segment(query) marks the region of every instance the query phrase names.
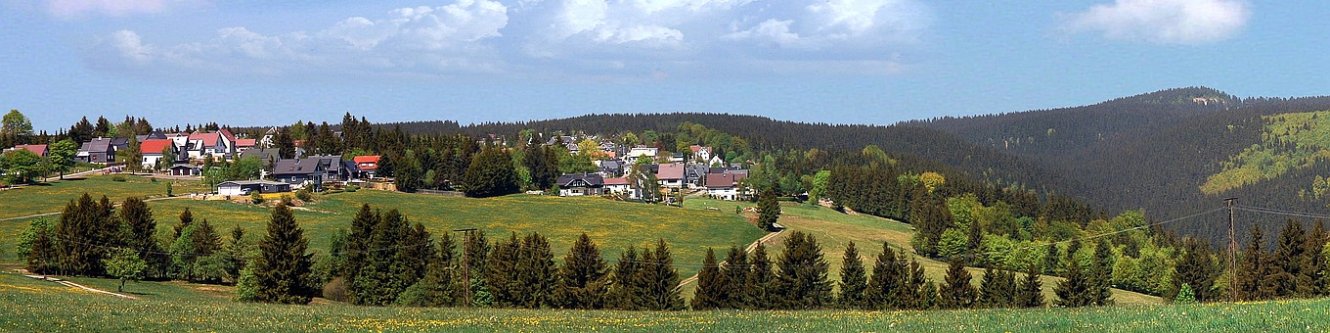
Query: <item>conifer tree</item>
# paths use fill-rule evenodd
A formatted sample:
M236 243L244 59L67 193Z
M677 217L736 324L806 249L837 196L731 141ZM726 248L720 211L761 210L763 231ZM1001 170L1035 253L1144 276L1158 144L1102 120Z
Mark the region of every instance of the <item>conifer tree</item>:
M956 257L949 259L949 264L944 284L940 287L939 294L941 307L950 309L965 308L973 307L977 297L977 291L971 283L972 276L965 268L963 261Z
M1171 286L1173 290L1169 295L1176 295L1183 285L1191 286L1194 299L1201 302L1211 301L1213 296L1212 288L1219 272L1209 250L1209 246L1194 238L1187 238L1183 244L1183 253L1174 268L1174 273Z
M454 264L452 260L452 253L456 249L448 233L443 233L440 238L438 248L438 253L431 255L425 274L422 278L405 290L397 299L397 303L403 305L432 307L447 306L456 304L456 284L451 280L455 277Z
M1302 262L1306 254L1305 248L1306 242L1306 236L1300 222L1290 219L1281 231L1272 261L1274 261L1271 267L1274 273L1265 277L1268 288L1272 290L1273 296L1282 298L1294 296L1298 290L1296 283L1301 270Z
M754 250L752 264L752 268L744 285L744 289L746 296L746 308L753 309L769 309L775 307L774 300L776 296L773 291L775 278L772 265L765 249L765 245L759 243Z
M1066 266L1064 276L1065 280L1059 282L1054 291L1059 298L1056 304L1063 307L1079 307L1088 306L1093 304L1092 300L1090 296L1092 286L1088 276L1082 273L1082 269L1079 263L1074 257L1080 246L1080 240L1073 240L1067 251L1068 256L1065 261Z
M620 257L614 268L611 287L607 303L613 308L621 310L637 310L641 301L636 298L641 294L634 283L633 277L637 275L642 266L641 262L636 252L635 247L630 246Z
M193 221L192 214L188 206L186 207L179 216L180 223L173 228L173 235L172 239L176 239L179 238L184 229L190 225Z
M677 288L679 281L678 273L673 266L673 258L668 246L663 239L659 239L655 251L644 250L642 257L643 266L634 277L635 283L643 294L640 305L646 310L682 310L685 306Z
M342 265L340 274L345 277L349 284L353 284L362 268L365 266L370 242L373 236L373 231L379 222L379 217L368 204L363 204L352 221L352 225L346 240L343 244L344 249L340 251L345 258L344 266Z
M496 244L495 248L487 259L485 269L485 276L496 306L505 307L513 307L518 306L520 288L517 276L517 263L521 254L521 242L514 231L508 240Z
M1266 298L1261 288L1264 274L1267 254L1262 250L1263 236L1259 226L1253 226L1248 244L1243 251L1237 275L1237 298L1243 300L1258 300Z
M164 252L156 237L156 223L153 218L151 210L142 199L135 197L129 197L123 202L119 213L121 222L128 226L130 233L126 240L130 248L135 250L137 255L147 264L143 276L148 277L164 277L169 258L161 254Z
M515 267L518 271L514 275L518 286L517 305L527 308L539 308L547 306L554 306L554 292L558 282L558 268L555 264L549 242L545 237L537 233L532 233L523 238Z
M775 225L781 213L781 209L777 201L775 192L769 189L762 191L759 195L758 209L759 215L758 223L761 229L769 231L775 231Z
M1000 271L996 272L992 267L986 267L981 281L977 305L985 307L1002 307L1001 283Z
M690 302L692 310L711 310L721 307L721 289L724 282L724 278L720 271L719 267L712 249L708 247L701 269L698 274L697 281L697 288L694 296Z
M108 250L122 245L123 241L118 233L119 229L117 221L112 216L111 206L104 195L100 202L95 202L86 193L77 200L72 200L67 204L56 225L52 240L57 250L58 266L63 273L78 275L101 275L104 271L103 259L107 257Z
M904 271L906 267L897 261L897 256L889 244L884 242L883 251L876 259L871 277L868 283L865 299L872 309L890 309L903 307L898 296L905 283L909 279L908 272Z
M1047 245L1047 250L1044 257L1043 268L1044 274L1053 275L1057 273L1057 269L1059 266L1059 251L1057 243Z
M610 284L606 263L596 245L584 232L574 244L564 259L564 263L560 269L560 283L556 291L558 307L573 309L600 309L606 306L608 289Z
M1323 254L1328 236L1321 221L1317 221L1313 226L1312 231L1307 235L1304 247L1304 255L1301 261L1297 282L1298 294L1308 297L1314 297L1327 295L1327 270L1327 262Z
M902 288L898 288L897 299L902 308L913 309L928 309L934 307L938 302L939 295L936 285L926 277L922 264L919 263L917 259L911 259L908 265L905 264L906 255L902 254L898 254L897 265L904 267L906 275L902 275L905 279Z
M751 268L747 257L747 253L736 246L732 246L728 252L724 267L720 267L723 278L719 280L723 283L719 289L721 301L721 308L740 309L748 307L746 303L748 292L745 288Z
M789 309L812 309L821 307L832 301L832 286L827 277L828 265L823 258L820 247L813 236L796 230L784 243L785 249L779 264L776 285L782 296L782 308Z
M311 300L314 290L308 283L312 264L311 255L306 252L308 240L303 236L303 231L297 224L289 208L279 203L274 209L267 230L267 236L259 243L260 254L251 265L255 290L254 300L262 302L293 304L306 304Z
M244 269L247 261L249 246L244 237L245 231L237 224L230 232L230 240L224 248L226 263L225 262L227 276L233 282L238 280L240 271Z
M458 288L465 295L466 291L470 292L472 300L468 306L487 306L493 303L493 293L485 274L485 269L492 249L483 231L477 230L466 233L463 243L463 257L459 259L458 266L461 272L469 272L469 280L457 278ZM467 301L463 298L459 300L459 304L463 304Z
M409 285L404 278L407 274L408 268L399 255L407 228L403 217L394 209L380 216L371 236L363 267L351 284L350 289L353 303L367 305L390 305Z
M402 241L397 248L395 261L402 266L397 272L401 284L407 286L411 285L424 276L432 258L436 255L437 250L430 234L421 223L416 223L413 228L406 228L410 220L403 216L403 228L399 237Z
M1023 307L1040 307L1044 306L1044 299L1042 291L1042 285L1038 271L1035 265L1031 264L1026 271L1026 275L1021 284L1017 305Z
M1102 240L1097 243L1091 270L1090 279L1091 292L1090 296L1092 305L1103 306L1112 304L1111 289L1111 281L1114 255L1108 240Z
M867 281L862 261L859 257L855 244L851 241L848 245L844 255L840 276L841 279L840 284L839 304L842 308L853 309L863 308L866 306L865 297L865 292L867 288Z

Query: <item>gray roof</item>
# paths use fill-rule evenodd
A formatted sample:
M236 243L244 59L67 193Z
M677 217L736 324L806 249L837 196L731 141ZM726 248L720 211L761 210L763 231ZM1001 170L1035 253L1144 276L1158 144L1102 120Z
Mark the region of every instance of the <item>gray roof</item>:
M290 185L282 182L269 181L265 180L235 180L233 181L227 181L219 183L218 184L219 187L224 184L247 185Z
M603 178L600 174L592 173L578 173L576 174L566 174L559 177L557 181L558 185L562 187L565 187L576 180L581 180L591 186L603 186L604 182Z
M111 151L112 140L108 138L94 138L88 142L84 142L81 147L79 151L94 152L107 152Z
M344 166L340 156L316 156L299 159L281 159L276 161L272 173L276 175L293 174L312 174L317 169L322 167L325 172L332 173L337 173L341 171Z

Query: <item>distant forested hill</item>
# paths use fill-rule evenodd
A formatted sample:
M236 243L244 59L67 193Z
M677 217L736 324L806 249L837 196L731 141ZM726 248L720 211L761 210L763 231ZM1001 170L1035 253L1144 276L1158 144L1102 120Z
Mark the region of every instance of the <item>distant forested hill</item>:
M1330 113L1315 113L1330 110L1330 97L1240 99L1215 89L1196 87L1164 90L1085 106L968 117L953 117L905 122L894 125L848 125L783 121L758 116L692 113L656 114L600 114L529 122L462 125L450 121L383 124L416 133L513 136L523 129L550 132L618 133L624 131L672 131L687 121L748 139L755 149L789 149L856 150L873 143L889 153L921 161L934 162L974 178L1072 196L1112 212L1143 207L1154 220L1164 220L1218 207L1224 197L1239 197L1241 204L1301 212L1330 213L1330 187L1325 180L1330 174ZM1174 230L1216 238L1226 235L1226 214L1170 224ZM1265 223L1269 231L1279 227L1268 223L1284 220L1280 215L1239 213L1239 227L1245 231L1254 223Z

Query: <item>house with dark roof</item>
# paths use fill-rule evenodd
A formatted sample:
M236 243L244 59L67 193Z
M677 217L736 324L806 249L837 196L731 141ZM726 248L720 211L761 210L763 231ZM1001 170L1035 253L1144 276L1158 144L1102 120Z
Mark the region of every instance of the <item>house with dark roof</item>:
M112 143L112 139L108 138L95 138L87 142L84 142L76 155L76 159L85 162L103 164L110 163L115 161L115 147Z
M253 192L266 193L279 193L291 191L291 184L286 183L261 180L242 180L240 181L227 181L219 183L216 190L217 194L225 196L239 196L248 195Z
M707 190L708 197L724 200L741 200L746 198L748 194L740 182L748 176L747 170L729 170L718 168L713 168L711 172L706 174L704 185Z
M598 173L605 177L615 177L622 176L625 171L624 163L622 161L614 160L599 160L594 163L598 164Z
M575 174L566 174L561 176L556 180L560 190L560 196L576 196L599 195L604 194L604 179L600 174L592 173L579 173Z
M684 182L691 188L700 187L704 185L705 177L707 176L709 168L705 165L695 164L687 164L685 168Z
M169 139L163 132L159 131L154 131L150 133L142 135L136 135L136 141L143 142L148 140L163 139Z
M340 156L314 156L300 159L280 159L275 162L271 174L274 180L287 183L297 187L303 187L307 184L312 185L315 191L321 191L323 183L328 182L345 181L349 179L350 171L347 167L349 163L344 163Z

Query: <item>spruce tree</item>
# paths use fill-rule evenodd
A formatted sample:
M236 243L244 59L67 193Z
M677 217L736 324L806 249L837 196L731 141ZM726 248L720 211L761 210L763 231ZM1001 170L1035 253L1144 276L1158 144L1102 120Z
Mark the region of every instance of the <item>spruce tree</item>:
M1044 258L1043 267L1043 274L1053 275L1057 273L1057 269L1059 266L1059 250L1057 244L1053 243L1048 245Z
M612 284L607 302L612 308L622 310L634 310L639 309L641 301L637 298L641 293L637 291L636 285L632 279L643 266L636 252L635 247L630 246L620 257L614 268L612 280Z
M455 249L450 237L446 232L439 241L439 252L431 256L424 276L415 283L407 288L397 299L397 304L412 306L420 306L431 307L448 306L456 304L457 292L453 280L455 275L454 264L452 260L452 253Z
M1248 244L1243 251L1237 275L1237 298L1245 301L1258 300L1266 298L1262 291L1262 284L1267 254L1262 250L1263 236L1259 226L1253 226Z
M871 309L893 309L902 307L901 300L898 296L899 289L903 289L909 273L904 271L906 267L897 261L897 256L889 244L884 242L883 251L876 259L871 277L868 282L866 294L866 301Z
M144 276L149 278L164 277L169 260L163 253L164 252L156 237L156 223L152 215L151 210L141 198L131 197L124 200L119 213L121 222L127 226L130 233L126 240L130 248L135 250L137 255L147 264Z
M350 289L353 303L365 305L383 305L392 304L395 300L409 285L405 279L409 270L399 253L403 249L402 245L408 229L403 217L394 209L385 214L381 214L371 236L363 267L351 284Z
M1019 294L1017 301L1017 305L1023 307L1040 307L1044 306L1044 299L1042 291L1042 285L1038 271L1035 265L1031 264L1027 269L1025 278L1022 281Z
M999 272L995 272L992 267L987 267L981 280L979 291L979 297L977 303L978 306L987 307L1002 307L1002 299L1000 281L1001 277Z
M517 237L516 233L512 232L509 239L497 244L487 259L485 269L485 277L491 292L496 306L505 307L515 307L519 305L519 295L521 288L518 284L517 273L517 263L521 254L521 242Z
M949 260L949 264L945 279L945 283L940 287L939 294L941 307L950 309L969 308L973 306L977 297L977 291L971 283L972 277L970 273L965 269L964 262L956 257Z
M1112 304L1111 287L1111 282L1114 256L1108 240L1102 240L1097 242L1090 277L1091 289L1090 300L1093 305L1103 306Z
M840 291L838 300L842 308L851 309L857 309L866 307L865 296L865 292L867 288L867 281L862 261L859 257L855 244L851 241L848 245L844 255L840 276L841 280L839 285Z
M361 271L366 264L368 252L373 235L373 231L379 222L379 215L374 212L368 204L363 204L352 221L352 226L340 252L343 257L344 261L338 273L344 277L349 286L353 286Z
M776 231L775 226L781 213L781 209L774 191L768 189L763 191L759 195L758 210L759 214L758 223L760 228L767 231Z
M751 268L747 257L747 253L736 246L732 246L729 251L724 265L720 271L723 276L719 281L723 284L718 288L721 302L721 308L736 309L747 308L746 302L748 293L745 287Z
M572 309L600 309L606 306L608 289L610 284L606 263L596 245L584 232L573 245L569 252L564 258L564 262L559 271L560 283L556 291L556 298L558 307Z
M458 303L468 306L490 306L494 300L492 289L486 277L485 272L490 254L492 250L484 232L480 230L466 232L462 247L463 257L458 261L459 272L469 272L469 279L457 279L458 287L464 297L469 290L471 304L465 304L467 300L461 297Z
M545 237L537 233L532 233L523 238L515 267L517 270L515 276L518 288L516 301L518 306L535 309L554 305L554 292L558 282L558 268L555 264L549 242Z
M107 257L109 249L119 246L122 241L112 230L118 230L118 225L110 213L110 205L103 196L103 203L94 202L86 193L78 199L70 201L66 206L57 224L52 238L57 250L58 265L62 273L77 275L101 275L104 271L102 260Z
M832 286L827 277L828 265L823 258L820 247L813 236L796 230L784 243L785 249L779 264L776 282L777 288L782 295L783 304L778 305L786 309L813 309L822 307L832 301Z
M746 295L746 308L751 309L769 309L775 307L775 299L776 295L773 291L775 278L772 265L765 249L765 245L759 243L754 250L752 264L752 269L748 276L743 289Z
M227 276L233 282L238 280L240 271L244 269L247 261L249 246L244 237L245 232L238 224L230 231L230 241L225 245L224 250L226 263L225 264Z
M315 291L308 283L312 264L311 255L306 252L308 240L303 236L303 231L297 224L289 208L279 203L274 209L267 230L267 236L259 243L260 253L251 264L255 289L254 300L262 302L293 304L308 304Z
M1312 230L1307 236L1304 248L1304 255L1302 259L1297 282L1299 294L1308 297L1315 297L1327 295L1327 269L1327 263L1323 253L1325 249L1327 234L1322 223L1318 220L1313 226Z
M1063 307L1080 307L1092 305L1090 278L1082 273L1082 269L1075 255L1080 246L1080 240L1073 240L1067 251L1068 258L1065 261L1066 266L1064 276L1064 280L1059 282L1054 291L1059 298L1056 304Z
M1183 285L1191 286L1194 299L1200 302L1213 300L1213 287L1218 274L1218 270L1209 250L1209 246L1201 241L1193 238L1187 238L1183 244L1183 254L1175 266L1170 295L1176 295Z
M917 259L911 258L907 266L905 262L907 256L901 252L896 261L904 270L902 287L897 289L897 301L901 308L912 309L928 309L934 307L938 302L938 291L935 284L926 277L922 264L919 263Z
M180 223L173 228L173 235L172 239L176 239L179 238L184 229L190 225L193 221L193 217L189 207L186 207L179 216Z
M1273 275L1265 277L1273 292L1273 296L1284 298L1293 296L1298 292L1297 280L1301 273L1302 262L1307 254L1305 250L1306 242L1306 236L1299 221L1289 219L1280 234L1273 258L1274 262L1271 268L1275 268Z
M712 249L708 247L701 269L698 274L695 294L690 303L692 310L710 310L719 308L721 305L721 290L724 280Z
M685 306L678 289L679 279L677 271L673 266L673 258L668 246L663 239L659 239L655 251L644 250L642 257L643 266L634 277L635 283L643 294L641 306L646 310L682 310Z

